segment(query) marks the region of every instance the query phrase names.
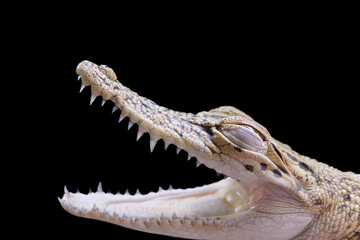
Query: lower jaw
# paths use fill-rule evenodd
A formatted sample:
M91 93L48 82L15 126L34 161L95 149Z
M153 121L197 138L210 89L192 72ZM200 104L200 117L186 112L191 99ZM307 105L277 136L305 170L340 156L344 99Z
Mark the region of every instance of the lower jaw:
M244 212L250 209L250 198L249 194L243 186L237 181L230 178L226 178L215 183L199 187L188 189L182 189L160 190L156 193L152 192L144 195L138 193L134 195L126 194L123 195L119 194L105 193L101 191L87 194L66 192L60 201L64 208L75 215L85 215L95 211L105 212L114 215L140 219L172 217L181 218L223 218Z

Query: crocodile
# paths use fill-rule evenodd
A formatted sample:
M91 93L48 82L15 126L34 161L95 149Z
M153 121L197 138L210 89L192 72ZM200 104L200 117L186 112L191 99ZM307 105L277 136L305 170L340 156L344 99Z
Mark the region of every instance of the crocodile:
M82 61L75 70L82 82L80 93L84 87L91 86L91 104L97 96L102 96L103 102L110 100L114 102L114 110L121 110L119 122L128 116L130 128L135 122L138 126L137 140L145 133L150 134L150 150L152 151L158 141L162 139L166 147L172 144L188 153L189 158L194 156L199 163L225 176L223 180L196 188L159 190L145 194L121 194L105 193L99 183L97 191L86 194L78 192L72 193L65 188L63 197L58 199L64 209L74 215L103 221L145 232L175 237L193 239L222 239L226 240L253 239L360 239L360 175L352 172L344 172L305 156L299 154L287 145L273 138L265 127L243 112L231 106L225 106L195 114L175 111L161 106L150 100L140 96L119 82L114 71L106 65L97 65L89 61Z

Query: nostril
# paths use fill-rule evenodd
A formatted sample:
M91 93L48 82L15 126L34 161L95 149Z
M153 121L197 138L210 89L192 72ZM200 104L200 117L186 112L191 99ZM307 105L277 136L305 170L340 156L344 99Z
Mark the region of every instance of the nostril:
M114 81L118 80L117 79L117 77L114 71L109 67L105 65L100 65L99 68L99 70L103 73L110 79Z

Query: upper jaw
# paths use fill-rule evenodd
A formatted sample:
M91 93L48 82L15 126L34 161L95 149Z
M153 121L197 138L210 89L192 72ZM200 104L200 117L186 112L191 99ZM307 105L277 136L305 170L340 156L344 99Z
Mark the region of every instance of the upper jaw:
M78 66L76 70L82 80L84 86L90 85L93 96L101 96L105 100L111 100L115 103L115 107L121 110L120 120L125 117L129 117L129 128L136 122L138 125L138 137L147 132L150 134L150 148L152 151L158 140L163 139L165 145L174 144L179 149L183 149L188 153L190 157L194 156L201 163L217 172L241 181L246 185L252 185L260 178L264 180L274 180L274 176L276 166L264 156L265 148L269 146L270 137L265 129L256 123L248 116L242 112L232 107L222 107L206 112L201 112L195 115L190 113L177 112L158 105L152 101L137 94L121 84L112 70L104 65L99 66L88 61L83 61ZM259 144L255 150L260 149L258 153L247 149L238 148L222 134L218 134L221 130L223 134L230 129L219 128L218 125L231 124L244 123L257 131L261 131L265 135L261 136L256 132L253 133L245 128L241 129L250 133L248 136L258 143L264 139L266 144ZM287 176L282 176L275 181L283 187L294 185L291 179ZM266 163L267 167L266 172L262 168L261 163ZM240 139L242 143L246 146L248 142L244 139Z
M92 97L91 104L97 96L101 96L105 100L112 100L115 104L114 109L120 109L121 113L119 121L127 117L129 118L129 128L136 122L138 125L138 137L145 133L149 133L150 137L150 145L152 150L158 140L163 139L165 146L172 144L176 145L180 149L186 150L190 156L194 156L200 159L211 157L212 151L210 147L215 148L211 142L211 138L201 125L193 122L200 119L196 115L171 110L161 106L148 99L137 94L117 81L115 73L110 69L103 65L99 66L89 61L83 61L78 66L76 71L82 81L83 86L91 86Z
M266 157L265 152L269 149L271 138L266 129L252 120L249 116L232 107L222 107L206 112L201 112L195 115L190 113L177 112L158 105L152 101L137 94L121 84L112 70L104 65L99 66L88 61L83 61L78 66L76 71L82 80L84 86L91 85L92 96L101 96L105 100L111 100L115 103L115 107L121 110L120 121L125 117L129 117L129 128L135 123L139 124L138 137L147 132L150 136L150 145L151 151L158 140L163 139L165 145L174 144L179 149L184 149L190 157L194 156L201 163L217 172L241 181L246 185L253 185L259 178L265 181L271 181L285 188L289 186L297 186L289 175L281 174L275 164ZM241 129L251 140L240 138L236 135L230 134L235 140L230 140L223 133L231 133L234 125L239 125ZM257 144L254 149L246 149L241 146L248 146L250 142ZM219 127L228 124L233 126L232 128L226 127ZM237 148L237 137L241 147ZM253 132L245 127L253 128ZM266 169L264 170L262 163L266 165ZM246 127L240 125L245 123Z

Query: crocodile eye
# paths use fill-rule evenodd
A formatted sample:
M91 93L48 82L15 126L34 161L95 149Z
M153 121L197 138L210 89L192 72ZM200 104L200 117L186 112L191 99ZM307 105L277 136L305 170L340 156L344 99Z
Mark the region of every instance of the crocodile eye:
M264 141L264 137L256 130L250 126L246 125L229 124L225 124L227 125L222 126L220 130L225 137L231 142L242 149L246 149L255 152L264 153L262 154L266 153L268 147L266 142Z

